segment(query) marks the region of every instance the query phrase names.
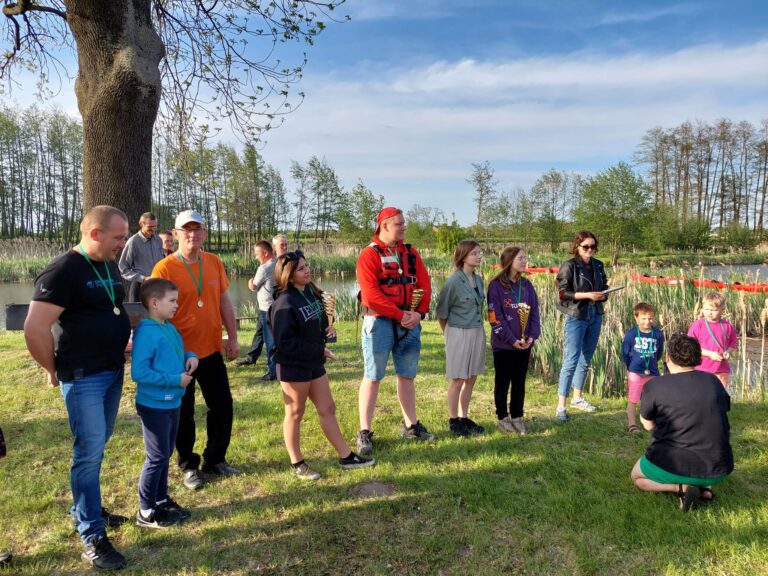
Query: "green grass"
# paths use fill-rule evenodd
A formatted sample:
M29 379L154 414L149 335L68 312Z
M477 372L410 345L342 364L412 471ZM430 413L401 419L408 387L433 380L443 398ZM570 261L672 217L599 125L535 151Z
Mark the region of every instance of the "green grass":
M307 484L291 478L281 436L282 402L278 386L255 383L264 366L230 369L235 406L235 423L229 460L245 472L240 477L213 482L195 494L180 487L180 475L172 466L171 484L174 497L194 510L187 524L165 531L142 531L130 524L113 533L114 543L130 560L125 574L258 574L463 575L470 574L613 575L764 574L768 569L768 405L736 402L731 413L736 472L718 488L713 506L683 516L670 496L641 493L629 481L629 470L646 446L649 437L626 434L623 399L599 400L600 410L592 415L575 414L567 425L554 422L555 382L530 377L526 406L530 433L524 438L499 433L494 424L491 357L477 385L470 414L488 429L484 436L458 440L447 435L443 347L437 323L426 322L417 395L418 416L438 437L433 443L408 443L397 438L400 415L391 375L383 381L375 422L376 468L344 473L337 468L334 451L322 436L314 409L308 408L302 435L305 456L324 476L319 482ZM21 334L0 332L0 422L8 440L9 456L0 463L0 546L15 552L14 574L79 574L86 571L79 558L80 545L68 518L71 438L60 392L44 386L42 375L27 356ZM143 459L140 425L133 406L134 385L127 381L115 434L108 445L102 479L105 506L127 515L136 514L136 486ZM351 440L357 428L357 387L361 372L352 321L339 325L340 342L333 346L345 362L328 366L342 429ZM363 499L353 497L355 486L372 479L392 484L394 496ZM240 333L241 346L250 341L250 327ZM198 423L204 423L204 404L198 403ZM198 448L205 433L200 429Z

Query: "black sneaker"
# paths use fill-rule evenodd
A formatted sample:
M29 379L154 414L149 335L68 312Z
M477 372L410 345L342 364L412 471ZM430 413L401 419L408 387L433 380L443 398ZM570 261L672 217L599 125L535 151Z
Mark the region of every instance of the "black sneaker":
M145 516L139 511L136 515L136 523L137 527L160 529L168 528L179 523L182 519L179 513L174 510L158 507L155 510L151 511L149 515Z
M12 561L13 557L11 552L7 551L3 551L1 552L0 553L0 568L3 567L10 565Z
M265 373L265 374L257 378L257 381L264 382L271 382L276 380L276 376L268 373Z
M413 439L427 441L434 439L434 435L429 432L418 420L416 423L407 428L406 428L404 424L401 427L400 436L406 439Z
M85 545L84 551L81 554L81 559L96 568L106 570L117 570L123 568L126 564L126 559L112 545L108 537L105 535L92 537Z
M156 509L161 509L169 511L174 511L179 514L182 521L187 519L191 517L192 513L189 509L185 508L180 505L172 498L168 496L165 501L156 504Z
M101 514L105 521L106 526L110 528L117 528L130 520L126 517L121 515L115 514L110 513L108 509L102 507Z
M242 366L246 366L255 364L255 361L254 361L247 357L235 361L234 365L239 367Z
M185 487L191 490L198 490L203 488L204 484L204 480L199 470L197 469L191 469L183 471L183 483Z
M484 427L479 425L469 418L461 418L462 423L470 434L481 434L485 431Z
M458 418L449 418L449 430L453 435L462 437L466 437L470 435L470 430L466 426L462 419Z
M367 455L371 453L373 449L372 438L374 433L369 430L360 430L357 435L356 440L356 447L359 454L363 455Z
M202 471L206 473L222 476L236 476L242 474L239 470L231 466L226 461L222 461L216 464L211 464L204 462L201 468Z
M113 529L117 528L126 523L129 519L124 516L110 513L108 509L102 507L101 512L101 516L104 520L106 526ZM77 530L77 521L73 514L72 519L74 526L75 530Z
M374 466L376 462L374 458L365 458L358 455L353 452L352 451L348 457L339 459L339 463L342 469L349 470Z

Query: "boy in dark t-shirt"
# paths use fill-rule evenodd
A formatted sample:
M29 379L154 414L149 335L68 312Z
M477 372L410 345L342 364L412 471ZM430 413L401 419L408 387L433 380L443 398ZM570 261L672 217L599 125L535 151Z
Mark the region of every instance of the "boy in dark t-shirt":
M653 432L653 441L631 472L632 479L640 490L663 492L674 492L680 499L680 508L685 512L700 500L709 501L714 497L711 486L725 479L733 470L733 456L729 440L729 425L727 413L730 409L730 398L718 379L711 374L693 370L701 362L701 348L696 340L682 334L675 334L669 339L667 359L670 374L653 379L646 384L641 397L641 422L646 429Z

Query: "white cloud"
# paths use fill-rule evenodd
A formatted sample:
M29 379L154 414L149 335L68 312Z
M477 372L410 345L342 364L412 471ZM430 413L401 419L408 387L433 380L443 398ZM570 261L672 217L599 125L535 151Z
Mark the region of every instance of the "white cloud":
M700 7L690 4L679 4L668 6L663 8L643 10L635 12L622 12L624 13L613 12L606 14L599 19L596 24L609 26L613 25L631 23L645 23L670 16L685 15L698 11Z
M466 181L473 162L488 160L495 166L502 187L527 186L551 166L583 172L606 168L621 160L630 161L643 133L657 125L672 127L684 121L702 119L711 122L723 117L757 123L768 115L768 40L736 48L698 46L670 54L633 54L606 57L595 53L515 60L438 62L417 69L379 70L375 78L347 78L343 81L306 75L307 100L283 127L271 134L263 156L286 174L290 159L305 162L312 154L326 157L348 187L360 178L377 193L406 208L414 203L441 207L448 213L455 211L461 220L463 199L471 199L472 193Z

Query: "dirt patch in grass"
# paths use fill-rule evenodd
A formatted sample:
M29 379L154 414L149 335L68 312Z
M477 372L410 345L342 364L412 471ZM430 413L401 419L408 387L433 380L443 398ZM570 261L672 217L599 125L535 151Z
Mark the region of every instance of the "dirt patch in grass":
M350 493L353 497L362 499L366 498L389 497L394 495L396 491L395 486L390 483L373 480L361 483L354 486L350 491Z

